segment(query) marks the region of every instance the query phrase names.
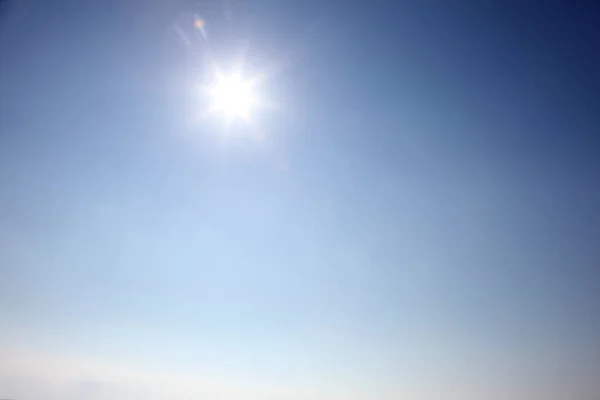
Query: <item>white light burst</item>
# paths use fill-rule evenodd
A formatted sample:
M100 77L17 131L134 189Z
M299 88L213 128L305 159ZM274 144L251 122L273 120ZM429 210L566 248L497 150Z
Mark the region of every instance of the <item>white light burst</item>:
M251 122L253 109L260 104L256 91L256 80L245 80L240 72L236 72L228 75L221 72L222 71L215 72L213 80L209 86L205 88L208 98L208 113L212 115L216 115L224 119L225 123L228 124L237 119L240 119L247 123Z

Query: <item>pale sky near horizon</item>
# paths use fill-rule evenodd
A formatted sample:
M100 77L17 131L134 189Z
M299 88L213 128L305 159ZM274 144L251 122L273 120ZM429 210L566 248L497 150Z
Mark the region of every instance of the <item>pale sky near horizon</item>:
M463 7L440 1L140 1L8 0L0 9L0 398L93 400L170 397L216 399L450 399L597 400L600 396L600 147L600 11L592 8L513 2L475 2ZM202 118L196 85L206 71L207 49L192 29L194 15L203 16L212 57L224 65L245 57L248 74L267 72L260 90L277 107L256 111L254 128L239 123L226 141L219 121Z

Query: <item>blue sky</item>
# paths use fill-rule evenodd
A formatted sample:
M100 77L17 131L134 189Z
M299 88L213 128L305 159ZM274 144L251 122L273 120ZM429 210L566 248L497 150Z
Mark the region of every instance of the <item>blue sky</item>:
M600 321L598 317L600 206L598 143L600 100L599 10L503 2L467 7L418 2L175 1L49 2L22 0L3 6L0 29L0 351L0 397L125 398L142 390L148 396L177 392L181 397L392 398L464 398L593 399L598 393ZM227 146L218 120L199 120L196 83L205 77L199 42L184 47L172 27L189 25L194 14L204 16L213 56L225 66L245 54L248 71L270 71L260 90L280 107L255 114L265 140L254 140L249 126L237 126ZM217 389L183 383L184 377L211 382Z

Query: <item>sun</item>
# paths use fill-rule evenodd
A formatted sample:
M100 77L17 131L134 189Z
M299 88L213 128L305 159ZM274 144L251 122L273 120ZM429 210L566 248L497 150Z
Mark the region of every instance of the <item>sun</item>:
M208 95L209 109L209 113L218 115L223 118L228 123L234 120L239 119L249 122L251 119L253 109L259 103L255 91L254 82L250 80L245 80L240 73L234 73L229 75L218 72L216 72L212 84L207 87L206 91Z

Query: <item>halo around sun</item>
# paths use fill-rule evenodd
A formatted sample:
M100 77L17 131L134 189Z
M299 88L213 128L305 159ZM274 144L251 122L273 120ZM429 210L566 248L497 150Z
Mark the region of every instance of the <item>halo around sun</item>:
M214 74L212 81L209 85L204 88L207 96L208 105L207 114L222 118L227 125L236 120L241 120L247 123L251 123L253 111L260 103L256 91L256 80L245 79L240 72L236 72L228 74L218 70Z

